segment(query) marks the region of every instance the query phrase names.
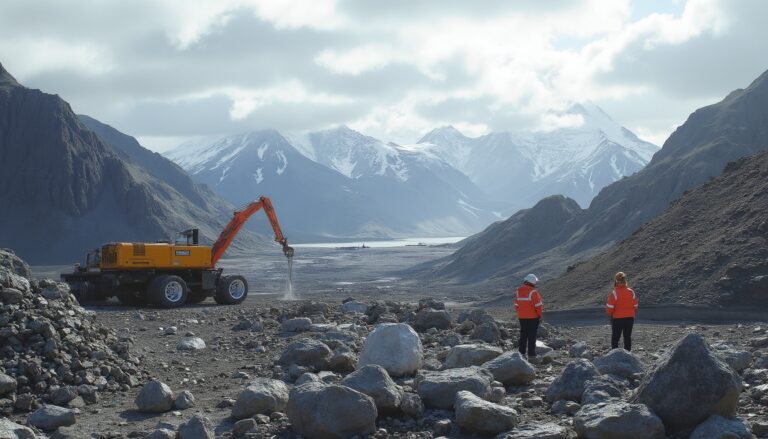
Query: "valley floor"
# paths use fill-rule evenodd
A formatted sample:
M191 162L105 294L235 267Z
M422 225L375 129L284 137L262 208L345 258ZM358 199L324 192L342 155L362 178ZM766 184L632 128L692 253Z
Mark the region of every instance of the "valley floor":
M144 433L165 425L176 426L198 413L205 415L214 423L217 435L230 436L234 424L227 401L236 398L252 377L273 377L274 363L291 340L314 334L281 334L278 326L266 323L264 332L232 331L232 327L242 318L252 318L265 313L278 315L295 305L272 296L252 296L242 306L217 306L211 301L177 310L133 309L111 304L88 308L98 313L97 321L134 340L133 350L142 360L141 368L148 371L150 375L166 383L176 392L189 389L196 398L195 408L154 415L138 413L133 402L139 388L113 394L103 393L99 402L81 409L73 428L85 438L91 433L101 433L103 437L143 437ZM558 325L551 327L550 339L558 336L566 341L565 347L556 351L555 360L550 364L537 366L537 379L528 387L508 387L505 403L517 407L522 413L522 423L559 421L549 411L545 404L522 408L521 401L541 396L547 385L571 359L568 354L568 348L578 341L585 341L597 357L609 351L609 328L605 323L580 326ZM709 341L726 343L736 348L749 350L747 341L766 330L757 324L697 325L638 324L635 329L634 350L646 364L652 363L657 353L689 332L701 333ZM378 426L397 436L424 437L438 436L434 431L435 421L452 418L452 412L430 411L419 422L397 417L381 419ZM178 351L175 346L188 331L204 339L207 349L191 353ZM272 421L265 429L279 437L295 437L285 419ZM426 341L427 361L435 362L440 346ZM768 407L751 406L748 415L753 418L768 416ZM505 350L509 350L517 332L510 330L510 340L502 340ZM164 328L177 327L176 335L164 335ZM13 418L24 424L26 415L19 413ZM452 431L450 437L465 437L460 431ZM461 307L448 307L454 316ZM347 317L346 321L355 321L355 317ZM234 378L238 372L243 373L240 378Z

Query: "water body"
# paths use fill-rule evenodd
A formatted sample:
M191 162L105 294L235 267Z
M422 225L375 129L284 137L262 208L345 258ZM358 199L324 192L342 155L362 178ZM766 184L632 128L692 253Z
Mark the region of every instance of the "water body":
M293 247L302 248L334 248L359 247L363 246L373 248L390 248L410 246L417 246L423 244L427 246L450 244L459 242L467 237L432 237L428 238L424 237L420 238L415 238L404 238L391 240L387 240L351 242L306 243L300 243L292 244Z

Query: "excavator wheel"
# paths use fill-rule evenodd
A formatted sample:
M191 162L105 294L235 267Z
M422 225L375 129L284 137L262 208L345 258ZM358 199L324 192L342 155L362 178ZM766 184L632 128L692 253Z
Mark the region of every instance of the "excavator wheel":
M248 293L248 284L245 278L239 275L220 276L214 297L216 302L219 304L238 304L244 301Z
M185 304L188 297L188 288L185 281L181 277L172 275L161 275L154 278L149 284L147 294L149 301L154 305L161 308L174 308L179 307Z

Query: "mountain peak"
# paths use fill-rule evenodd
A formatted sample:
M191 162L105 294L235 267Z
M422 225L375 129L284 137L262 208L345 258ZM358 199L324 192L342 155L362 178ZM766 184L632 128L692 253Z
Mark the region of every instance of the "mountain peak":
M421 138L417 143L425 143L429 142L434 143L434 139L465 139L466 137L462 132L457 129L452 125L448 125L442 126L434 129L430 131Z
M3 67L0 62L0 87L19 87L20 85L12 75Z

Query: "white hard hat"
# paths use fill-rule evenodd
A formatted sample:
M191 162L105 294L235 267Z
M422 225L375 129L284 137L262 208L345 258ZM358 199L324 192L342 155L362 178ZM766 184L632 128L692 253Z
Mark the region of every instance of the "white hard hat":
M538 283L539 279L533 274L529 274L525 276L524 281L534 285Z

